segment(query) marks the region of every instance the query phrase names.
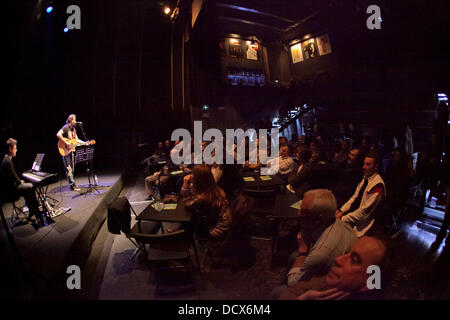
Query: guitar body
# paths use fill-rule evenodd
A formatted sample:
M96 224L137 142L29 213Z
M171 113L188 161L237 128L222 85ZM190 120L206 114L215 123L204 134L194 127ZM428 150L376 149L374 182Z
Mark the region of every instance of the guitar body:
M64 141L71 144L69 146L64 143L63 141L59 140L58 143L58 150L62 157L69 155L71 152L75 151L76 146L88 145L92 145L96 143L95 140L91 140L86 142L87 143L78 143L76 139L72 139L72 140L65 138L63 138Z

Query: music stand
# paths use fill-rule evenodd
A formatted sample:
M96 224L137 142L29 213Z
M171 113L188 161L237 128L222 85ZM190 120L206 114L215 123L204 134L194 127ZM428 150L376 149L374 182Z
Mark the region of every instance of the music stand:
M75 158L75 164L82 162L85 162L87 166L86 170L88 178L88 186L85 192L84 192L80 194L85 194L85 195L94 191L94 190L100 193L100 192L97 187L99 186L96 183L92 165L92 161L94 156L94 150L95 150L93 146L81 146L76 149ZM91 183L91 175L92 177L93 182L94 180L94 184Z

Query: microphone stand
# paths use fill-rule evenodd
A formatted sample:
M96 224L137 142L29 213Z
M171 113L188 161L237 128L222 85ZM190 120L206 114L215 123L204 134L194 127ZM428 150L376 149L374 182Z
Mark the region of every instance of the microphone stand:
M86 195L94 190L100 193L98 189L99 186L95 178L95 173L93 167L92 161L93 159L92 158L87 160L86 161L87 168L86 169L88 177L88 185L87 189L84 193L80 193ZM88 141L84 128L83 123L79 123L79 126L83 137L86 143ZM94 184L91 183L91 175L94 182Z

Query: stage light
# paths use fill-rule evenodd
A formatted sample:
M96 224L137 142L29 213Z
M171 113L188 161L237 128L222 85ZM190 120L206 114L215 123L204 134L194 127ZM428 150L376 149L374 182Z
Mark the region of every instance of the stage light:
M207 105L203 105L202 109L205 111L209 110L209 106Z
M69 28L67 27L65 27L64 30L65 33L69 31Z
M171 10L169 7L165 7L164 9L164 13L167 15L170 14Z
M48 6L50 7L47 7L46 11L49 15L53 10L53 7L52 6Z

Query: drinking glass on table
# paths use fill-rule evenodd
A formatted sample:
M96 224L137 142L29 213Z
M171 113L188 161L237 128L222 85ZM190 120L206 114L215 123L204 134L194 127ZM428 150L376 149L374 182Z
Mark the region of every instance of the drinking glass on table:
M155 210L159 212L163 210L164 208L164 203L162 202L156 202L154 205Z

